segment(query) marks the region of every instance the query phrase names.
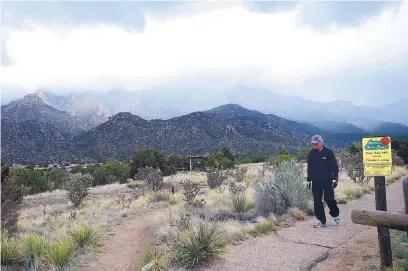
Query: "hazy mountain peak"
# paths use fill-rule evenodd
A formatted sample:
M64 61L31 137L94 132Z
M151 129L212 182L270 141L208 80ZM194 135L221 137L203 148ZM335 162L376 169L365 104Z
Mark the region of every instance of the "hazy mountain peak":
M47 99L46 95L42 90L38 89L34 92L34 96L36 96L40 98L44 103L47 103Z
M138 121L143 120L141 121L146 121L146 120L140 117L129 112L120 112L114 115L109 119L112 121Z
M21 99L13 102L9 104L11 105L44 105L45 103L43 99L35 94L29 94L25 96Z

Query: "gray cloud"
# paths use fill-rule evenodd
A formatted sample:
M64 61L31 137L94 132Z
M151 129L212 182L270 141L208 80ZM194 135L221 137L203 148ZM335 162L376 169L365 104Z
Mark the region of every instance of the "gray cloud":
M111 88L138 89L154 89L188 86L192 89L227 88L237 84L260 86L279 92L320 100L350 100L358 104L383 105L408 96L407 55L408 41L402 30L407 30L405 15L393 20L390 14L379 17L384 8L403 7L400 2L250 2L246 3L214 2L87 2L27 2L3 2L3 15L7 12L11 16L3 16L2 55L2 67L8 76L2 95L3 101L16 96L15 91L22 93L32 92L37 86L61 92L89 89L96 91L104 91ZM29 30L24 20L28 17L31 21ZM338 24L338 29L325 28L332 24ZM246 7L251 13L236 7Z

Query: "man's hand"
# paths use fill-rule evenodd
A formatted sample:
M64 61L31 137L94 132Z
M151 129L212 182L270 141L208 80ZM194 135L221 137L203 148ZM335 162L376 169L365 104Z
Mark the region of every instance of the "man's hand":
M310 181L306 181L304 184L305 187L309 189L311 188L311 182Z
M338 180L333 180L333 181L332 185L333 189L337 187L338 183Z

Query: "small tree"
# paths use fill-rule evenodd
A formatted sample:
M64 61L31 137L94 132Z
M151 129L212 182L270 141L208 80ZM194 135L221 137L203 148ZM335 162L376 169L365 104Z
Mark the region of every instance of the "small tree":
M89 173L85 174L80 173L76 173L71 175L65 187L65 188L67 192L67 196L72 203L73 203L75 207L79 207L82 203L84 199L88 196L90 187L92 186L92 181L93 183L94 179Z
M19 184L15 174L9 175L10 164L5 160L2 159L1 164L1 226L2 230L8 230L9 232L13 232L16 230L19 213L23 199L23 193L22 188Z
M395 166L404 166L404 162L402 158L401 157L397 155L396 151L392 150L392 164Z
M343 153L341 157L341 165L346 171L348 175L353 181L362 183L367 184L372 177L364 175L364 167L363 158L362 147L361 143L354 142L352 145L350 145L346 152Z
M253 154L250 159L251 162L254 163L258 163L265 162L267 158L266 155L257 153L258 154Z
M354 154L361 153L362 151L362 143L360 142L354 142L349 146L347 151L352 154Z
M247 168L243 167L236 167L234 171L231 171L231 177L237 182L241 182L245 179L245 175L247 171Z
M200 188L198 183L193 181L189 179L185 179L187 180L183 180L179 183L182 185L184 191L183 194L188 205L192 205L200 207L201 206L205 204L205 199L197 200L196 197L200 191Z
M301 149L299 153L296 157L296 158L298 162L306 162L307 160L307 159L309 152L314 148L312 147L307 147L309 148L305 148Z
M207 183L210 188L213 189L221 185L223 181L225 181L228 177L228 172L224 172L223 170L215 169L210 169L207 173Z
M278 157L275 158L273 162L273 165L278 165L282 163L283 161L287 161L291 160L291 155L286 151L283 151L279 152L279 153Z
M146 167L138 169L138 171L134 178L138 180L144 181L152 191L156 191L160 190L163 185L163 177L162 173L160 169L155 169L151 167Z
M166 160L163 154L156 150L151 148L148 148L144 149L140 149L136 151L133 157L133 159L130 165L130 175L133 176L137 173L139 169L147 167L158 168L159 168L163 171L164 170L166 166L165 161L166 163Z

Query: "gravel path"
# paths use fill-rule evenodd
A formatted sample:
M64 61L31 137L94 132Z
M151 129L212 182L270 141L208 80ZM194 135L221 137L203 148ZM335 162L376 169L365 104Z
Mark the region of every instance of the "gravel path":
M336 225L328 213L328 208L325 206L328 227L320 229L312 228L315 218L310 218L304 221L298 223L293 227L280 229L276 234L271 234L264 237L252 239L238 246L229 248L219 259L209 266L200 268L201 271L219 271L224 270L245 271L249 270L254 271L281 270L279 271L311 270L315 264L323 260L327 257L330 250L338 247L354 236L373 227L355 224L351 220L351 211L354 209L360 209L375 210L375 199L374 194L370 195L366 195L359 200L350 202L344 205L339 205L341 222L340 225ZM387 205L388 211L397 212L404 208L401 179L386 188L387 192Z

